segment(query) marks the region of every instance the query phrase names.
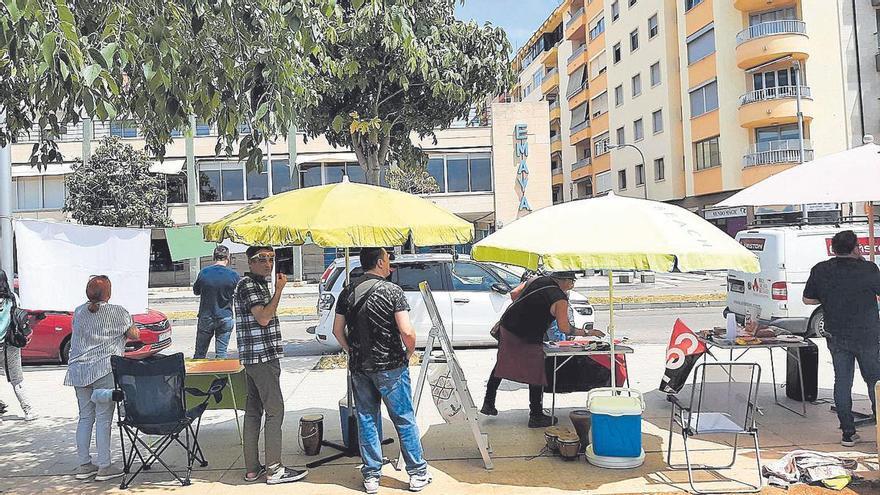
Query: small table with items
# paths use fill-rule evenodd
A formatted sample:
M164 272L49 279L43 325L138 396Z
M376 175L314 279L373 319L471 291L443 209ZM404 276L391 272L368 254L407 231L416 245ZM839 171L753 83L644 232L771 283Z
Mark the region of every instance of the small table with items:
M215 378L228 378L227 390L229 394L224 394L219 403L209 401L208 409L230 409L234 411L240 439L243 443L241 424L239 416L239 409L245 410L246 383L244 369L238 359L186 359L185 364L186 372L185 383L186 387L193 387L205 390Z
M555 405L556 395L557 373L566 363L576 356L582 356L611 355L610 345L606 342L589 342L579 343L572 341L564 341L561 343L545 343L543 349L545 358L553 358L553 378L551 412L551 416L555 416ZM624 368L626 368L626 355L634 352L633 347L615 344L615 354L622 357L624 361ZM611 373L615 373L616 358L609 358L612 365ZM628 387L629 384L629 375L627 372L626 383ZM565 358L560 365L559 358Z
M714 348L729 351L730 361L737 361L749 351L755 349L767 349L770 355L771 372L774 398L777 405L803 417L807 417L806 401L806 392L804 388L804 380L802 364L799 349L809 347L813 344L799 336L782 335L772 338L761 338L749 340L745 344L728 340L722 335L717 335L711 331L703 331L698 334L698 339L709 349ZM778 397L773 350L780 348L784 349L795 357L800 384L802 412L797 411L780 402ZM741 351L739 355L734 358L734 351ZM703 356L706 360L708 353Z

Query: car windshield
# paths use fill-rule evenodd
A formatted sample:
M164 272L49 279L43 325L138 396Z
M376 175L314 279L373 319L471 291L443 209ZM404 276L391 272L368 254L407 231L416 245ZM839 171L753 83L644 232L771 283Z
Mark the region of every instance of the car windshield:
M500 278L504 280L511 288L518 286L521 282L521 277L506 269L496 265L487 264L483 266L490 270L494 273Z

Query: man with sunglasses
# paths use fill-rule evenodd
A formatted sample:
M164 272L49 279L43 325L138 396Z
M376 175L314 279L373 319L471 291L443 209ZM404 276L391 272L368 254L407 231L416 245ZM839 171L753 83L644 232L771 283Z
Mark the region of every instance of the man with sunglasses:
M282 438L282 425L284 414L284 405L280 382L280 359L283 355L281 330L276 310L288 278L282 273L276 274L274 295L270 292L268 278L272 275L275 257L272 247L250 246L246 252L250 269L238 283L235 293L236 330L239 359L245 369L247 393L243 438L246 473L244 481L255 482L265 473L267 484L279 484L300 480L308 474L307 470L298 470L286 467L281 462ZM265 411L265 464L260 464L258 448L260 428Z

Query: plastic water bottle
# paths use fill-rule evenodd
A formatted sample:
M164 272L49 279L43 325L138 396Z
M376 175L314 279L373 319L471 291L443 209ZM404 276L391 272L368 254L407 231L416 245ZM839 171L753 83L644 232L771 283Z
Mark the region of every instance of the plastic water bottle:
M737 332L737 328L736 315L732 313L727 313L726 332L726 340L733 342L736 338Z

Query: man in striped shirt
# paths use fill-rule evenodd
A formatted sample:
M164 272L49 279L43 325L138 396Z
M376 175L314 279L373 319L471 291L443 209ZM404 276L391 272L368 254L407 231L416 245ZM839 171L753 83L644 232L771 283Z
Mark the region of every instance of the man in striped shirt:
M287 278L283 273L278 273L275 280L275 293L270 292L268 278L272 275L275 257L274 250L270 247L251 246L246 251L250 271L244 275L237 285L234 298L237 340L240 361L246 370L247 396L244 426L244 457L246 468L245 482L256 482L265 472L267 485L297 481L305 477L309 471L285 467L281 462L282 428L284 406L280 383L280 359L283 355L280 325L277 316L277 309ZM260 464L258 449L260 426L265 411L265 464Z

